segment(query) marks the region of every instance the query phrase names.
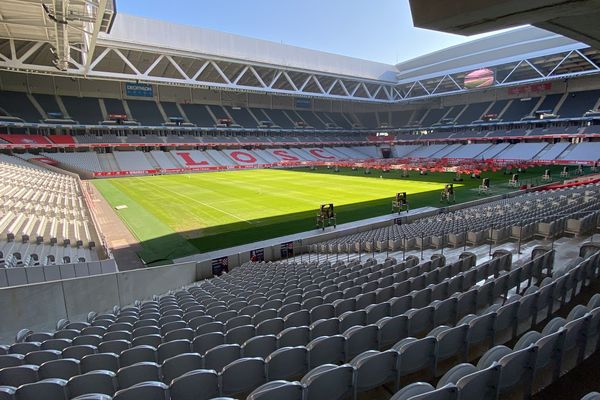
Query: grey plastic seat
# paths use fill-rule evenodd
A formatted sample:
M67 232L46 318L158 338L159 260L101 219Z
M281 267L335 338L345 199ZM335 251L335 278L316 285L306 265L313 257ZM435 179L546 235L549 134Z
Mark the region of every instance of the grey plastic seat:
M161 382L156 381L154 382L143 382L125 389L120 390L113 395L113 400L137 400L141 399L148 400L169 400L168 390L168 386Z
M254 358L241 358L230 363L223 368L221 375L221 388L222 394L229 395L236 395L249 392L259 386L266 382L265 365L265 361L261 358L256 357Z
M203 367L203 357L196 353L185 353L166 359L162 364L163 383L170 384L172 380L190 371L202 369Z
M147 345L156 348L162 344L162 337L158 334L148 334L150 335L145 335L133 338L131 345L131 347L135 347L143 345Z
M94 334L83 334L79 336L78 336L74 339L73 339L71 344L72 346L83 345L90 345L96 347L100 344L102 340L102 336Z
M213 317L208 315L199 315L190 319L188 322L188 326L191 328L195 330L199 327L207 323L215 321Z
M399 377L422 371L426 371L433 374L435 366L435 356L436 342L435 338L430 337L426 337L422 339L410 338L403 339L394 345L393 349L399 353L398 360Z
M25 384L19 387L16 392L16 398L19 400L35 400L39 399L50 400L63 400L67 399L68 394L66 386L68 381L61 379L46 379L33 383Z
M210 349L219 345L225 344L225 335L220 332L211 332L196 336L192 342L192 349L193 351L202 355Z
M131 342L124 340L111 340L113 341L101 342L98 346L98 353L110 353L119 354L123 351L131 347Z
M5 355L0 355L0 369L8 367L12 367L22 365L24 364L24 360L25 356L21 354L3 354Z
M352 393L353 374L353 370L352 366L346 364L341 366L330 364L325 364L311 370L302 378L301 382L305 389L304 400L340 400L345 398Z
M456 384L459 389L459 400L469 400L477 398L483 400L498 400L499 387L501 368L499 364L494 364L487 368L478 370L478 371L460 378Z
M431 384L423 382L418 382L407 385L393 395L389 400L405 400L412 399L418 396L433 392L435 389Z
M224 333L225 331L225 325L223 322L217 321L213 321L204 324L198 327L195 331L196 335L201 335L206 333L215 332L219 332Z
M69 379L67 386L69 392L72 397L93 393L98 393L112 396L116 392L117 384L116 374L111 371L107 371L97 370L99 371L94 371L75 376Z
M124 389L135 385L142 382L151 381L159 381L161 373L160 370L160 366L154 362L140 362L135 364L125 367L119 369L117 373L117 379L119 388Z
M56 360L61 358L61 352L57 350L40 350L32 352L26 354L23 360L25 364L36 365L40 365L48 361Z
M133 336L132 332L126 331L109 331L103 335L103 341L124 340L130 342L131 342Z
M287 347L281 348L275 351L268 356L265 361L268 380L275 380L284 379L289 380L292 378L301 376L308 370L307 355L307 349L303 346L298 346L294 347Z
M287 347L302 346L306 345L309 341L310 331L308 326L302 326L298 327L292 327L285 329L277 335L278 341L278 348Z
M48 379L55 378L69 380L71 377L79 375L81 373L80 368L80 360L64 358L60 359L46 362L41 365L38 370L38 374L40 379Z
M277 349L277 337L274 335L261 335L248 339L242 346L242 355L245 357L260 357L264 359L270 354Z
M596 392L590 392L581 398L581 400L600 400L600 393Z
M334 317L335 318L321 319L314 322L309 326L310 334L310 338L314 339L321 336L329 336L336 335L340 333L340 322L338 318Z
M456 365L447 371L439 380L437 384L438 388L446 385L451 384L455 385L461 378L479 371L475 366L469 363L462 363Z
M396 315L398 316L385 317L377 322L379 338L379 344L381 348L386 348L396 343L400 340L408 336L408 317L405 315Z
M86 373L91 371L100 370L106 370L111 371L116 373L119 368L119 359L117 355L113 353L99 353L85 356L82 358L80 366L82 373Z
M188 340L182 339L180 340L175 340L170 342L164 343L158 346L157 351L159 363L164 362L168 358L175 356L179 354L188 353L191 351L191 342Z
M20 354L24 355L30 352L40 350L41 343L37 342L18 342L11 345L10 345L9 349L9 353L14 354Z
M219 381L218 374L213 370L200 369L202 370L197 370L191 371L177 378L173 379L170 386L170 394L172 400L207 400L219 395Z
M94 393L90 394L86 394L79 396L73 398L72 400L112 400L112 396L104 394Z
M354 397L356 399L359 393L365 391L381 386L386 383L391 381L395 382L397 375L397 361L398 353L394 351L387 351L381 352L374 350L370 350L356 356L349 364L353 366L355 370Z
M15 396L16 388L11 386L1 386L0 384L0 400L15 400Z
M256 332L254 325L242 325L244 326L239 326L232 329L226 332L225 337L225 342L228 343L238 344L241 345L249 339L255 336Z
M443 361L455 358L464 363L467 359L467 336L469 327L465 324L454 327L441 330L435 335L437 347L435 352L436 358L436 377L439 364Z
M72 340L70 339L49 339L41 343L40 348L42 350L54 350L61 351L72 344Z
M446 386L439 388L423 393L408 397L412 400L456 400L458 397L458 389L453 385L446 385ZM394 397L394 399L399 400Z
M298 382L290 382L282 380L275 380L264 384L257 388L248 395L246 399L249 400L278 400L282 399L291 400L302 400L303 386Z
M121 367L125 367L141 362L157 362L157 352L154 347L145 345L141 345L125 350L120 354L119 358L119 362Z
M276 335L281 332L284 328L284 322L282 317L276 317L278 318L273 318L265 320L256 325L256 335L262 335L271 334Z
M306 345L308 357L309 368L316 367L323 364L332 363L340 363L346 361L346 338L342 335L335 335L331 336L321 336L314 339Z
M168 342L176 340L181 340L183 339L191 341L193 340L195 334L194 331L190 328L185 327L185 328L176 329L169 332L165 334L163 338L163 342Z
M225 344L212 348L211 350L207 351L204 357L204 367L207 369L212 369L219 372L223 369L223 367L237 359L241 358L241 346L237 344Z
M352 359L357 355L365 351L372 350L377 350L379 347L379 334L377 325L367 325L365 326L354 326L345 331L343 335L346 339L346 346L345 353L347 362Z
M97 353L97 347L90 345L76 345L74 346L70 346L62 350L62 358L71 358L75 359L80 360L85 356Z
M17 366L4 368L0 370L0 385L17 387L24 384L31 383L38 381L38 365L25 365L27 364Z
M532 389L533 375L533 371L535 367L536 358L538 350L536 346L532 346L525 349L512 352L502 357L498 362L501 367L500 381L499 386L500 396L504 393L513 392L518 387L522 386L522 392L524 397L529 397Z

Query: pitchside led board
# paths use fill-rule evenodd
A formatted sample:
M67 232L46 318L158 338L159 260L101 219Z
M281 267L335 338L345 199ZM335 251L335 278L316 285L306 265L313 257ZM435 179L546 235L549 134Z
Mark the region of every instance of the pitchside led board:
M464 89L477 89L489 87L494 85L495 81L495 73L492 69L486 68L483 68L467 73L464 78Z
M251 250L250 255L250 260L253 262L260 262L264 261L264 248L260 248L260 249Z
M293 257L294 253L294 248L292 240L291 242L282 243L281 246L281 258L286 258Z
M228 257L220 257L222 258L217 258L212 260L212 268L213 276L218 276L222 275L223 272L228 272Z

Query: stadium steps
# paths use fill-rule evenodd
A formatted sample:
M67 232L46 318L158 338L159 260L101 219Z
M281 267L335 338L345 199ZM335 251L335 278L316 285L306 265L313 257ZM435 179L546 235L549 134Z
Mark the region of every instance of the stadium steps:
M27 96L29 100L36 110L39 112L43 119L47 119L48 117L46 112L37 100L32 94L28 93Z
M148 153L154 160L154 164L158 165L159 168L168 169L176 168L180 168L181 166L172 155L170 152L157 151L155 150Z
M236 163L222 152L217 150L207 150L205 153L212 159L214 160L216 165L228 166L232 166L236 165Z
M311 155L307 152L301 149L297 148L291 148L287 150L302 159L302 160L307 161L315 161L316 159L315 157Z
M152 156L152 154L148 152L145 152L143 153L148 163L152 168L153 169L159 169L160 167L156 161Z
M340 148L327 148L328 153L332 154L334 156L339 159L347 159L354 158L356 157L352 157L340 150Z
M259 156L268 163L274 163L279 162L279 160L267 151L262 149L257 149L253 152Z
M98 154L98 158L103 171L107 172L118 171L119 171L116 161L112 153L106 153L104 154Z
M561 142L549 145L537 155L534 159L538 160L549 161L555 160L559 158L564 151L571 145L566 142Z
M445 156L448 158L462 159L471 158L479 158L480 155L492 146L492 144L482 143L472 144L462 145L450 153Z

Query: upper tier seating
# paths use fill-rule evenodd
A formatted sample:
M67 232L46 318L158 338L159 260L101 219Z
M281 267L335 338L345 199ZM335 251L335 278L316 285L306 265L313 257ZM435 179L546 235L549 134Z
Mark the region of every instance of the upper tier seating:
M573 92L568 94L557 113L562 118L582 117L585 112L594 109L600 97L600 90L591 90L593 91Z
M161 102L161 105L165 113L167 118L167 122L169 122L168 119L172 117L177 118L183 118L180 111L179 110L176 103L172 102Z
M191 123L192 123L198 126L209 127L213 127L216 123L204 105L192 104L182 104L181 106Z
M108 116L112 114L121 115L125 115L127 114L124 107L123 102L122 100L118 99L108 98L104 98L106 99L103 99Z
M429 127L438 123L442 118L449 110L448 108L431 108L427 114L421 122L421 126L425 127Z
M553 113L558 103L563 96L562 94L552 94L546 96L536 111L546 111L552 113Z
M283 110L275 109L263 109L263 111L273 123L282 128L290 129L295 127L294 122L286 114Z
M469 124L475 121L480 119L483 114L491 104L490 102L484 102L480 103L475 103L469 104L459 117L454 122L459 125Z
M49 115L55 113L62 114L61 110L56 100L55 96L51 95L43 94L34 94L33 97L47 114L48 114L48 118L53 118ZM66 118L68 116L62 116Z
M94 98L81 97L65 96L61 96L64 105L67 110L70 117L81 124L97 125L104 120L100 107L98 99Z
M533 109L539 101L540 97L534 97L532 98L514 99L509 106L505 112L502 116L502 121L519 121L523 118L532 114Z
M231 107L228 106L224 108L229 112L235 122L240 125L246 128L253 128L258 127L258 123L254 118L249 112L247 108Z
M129 100L126 101L132 114L132 118L137 121L142 125L149 126L159 126L165 123L165 122L159 110L155 101Z
M0 94L0 112L8 116L16 117L28 122L39 123L42 117L26 95L28 94L21 92L2 91Z

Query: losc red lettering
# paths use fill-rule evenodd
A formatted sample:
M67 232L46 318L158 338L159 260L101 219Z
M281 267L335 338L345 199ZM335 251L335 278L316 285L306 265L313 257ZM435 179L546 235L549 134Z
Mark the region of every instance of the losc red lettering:
M272 153L277 156L283 161L300 161L299 157L290 154L285 150L276 150L272 152Z

